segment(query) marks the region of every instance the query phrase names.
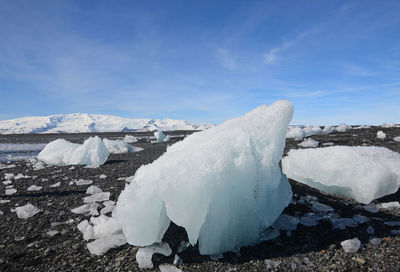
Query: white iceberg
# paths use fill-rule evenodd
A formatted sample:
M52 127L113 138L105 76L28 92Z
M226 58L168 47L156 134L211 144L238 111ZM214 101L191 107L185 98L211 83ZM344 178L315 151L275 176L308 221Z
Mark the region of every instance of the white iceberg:
M293 107L289 101L279 101L269 106L261 106L242 117L230 120L214 128L190 135L182 141L168 147L167 152L151 164L140 167L137 171L133 180L120 195L113 215L122 227L128 243L140 246L150 245L161 240L171 221L185 228L192 246L199 240L199 249L201 254L208 255L224 252L242 246L254 244L258 241L261 230L273 224L292 198L292 192L286 176L282 174L278 164L281 158L285 143L286 130L293 113Z
M126 135L123 139L124 142L127 143L134 143L138 142L138 139L135 137L131 135Z
M348 125L347 125L344 123L341 124L336 127L335 128L336 131L340 132L344 132L352 129L352 127Z
M105 163L109 155L109 151L101 139L97 136L88 138L83 144L75 144L67 141L63 139L58 139L46 145L46 146L38 155L38 159L44 162L49 165L56 165L60 166L65 165L86 165L90 166L97 167Z
M294 150L290 150L285 158L282 159L282 167L283 171L289 178L326 192L352 198L361 203L368 204L374 199L390 194L394 193L399 189L400 183L400 154L383 147L372 147L333 146L323 148Z
M301 139L304 137L304 133L302 128L298 127L289 127L287 132L286 134L286 138Z
M108 150L111 154L118 154L134 152L138 152L143 150L143 148L130 145L124 141L116 140L103 139L103 141Z
M170 136L168 135L167 137L161 130L157 130L159 131L154 132L154 135L156 139L156 142L166 142L170 141Z
M325 126L323 130L322 129L322 134L325 135L332 133L334 130L334 128L330 126Z
M377 138L382 140L386 139L386 134L382 131L378 131L377 134Z

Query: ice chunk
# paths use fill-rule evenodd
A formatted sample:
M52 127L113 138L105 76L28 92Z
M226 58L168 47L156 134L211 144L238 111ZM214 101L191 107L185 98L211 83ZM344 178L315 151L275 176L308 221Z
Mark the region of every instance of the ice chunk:
M352 127L347 125L344 123L340 124L339 126L335 127L335 130L339 132L344 132L352 129Z
M126 244L126 240L124 234L120 233L121 234L115 234L99 238L87 244L87 247L90 253L96 255L102 255L110 249L113 248L121 246L125 244Z
M103 192L98 186L92 185L88 187L86 191L86 194L94 194Z
M93 226L89 224L88 220L82 220L77 226L78 229L83 235L84 240L87 241L93 239L94 239L94 237Z
M382 140L386 139L386 134L382 131L378 131L377 133L377 137L378 139L382 139Z
M206 255L228 251L238 247L252 244L258 241L260 231L272 224L291 200L292 192L286 177L281 172L278 164L282 155L287 127L293 113L292 105L287 101L280 101L268 106L261 106L242 117L230 120L214 128L190 135L182 141L168 147L167 152L154 162L138 169L133 180L120 195L113 215L121 225L129 243L136 245L148 245L161 240L171 220L186 229L190 241L193 246L198 240L200 253Z
M163 265L159 265L160 272L182 272L182 270L177 268L177 267L174 266L169 264L161 264Z
M60 165L58 166L67 165L86 165L90 166L97 167L105 163L109 155L108 149L104 144L102 140L97 136L91 137L85 141L82 145L69 142L63 139L58 139L46 145L46 147L38 154L38 159L50 165Z
M59 231L57 230L51 230L45 233L50 237L52 237L59 233Z
M400 136L397 136L392 139L395 140L393 141L400 142Z
M315 126L311 127L312 126L308 126L303 128L304 137L310 137L308 136L318 135L322 133L322 131L320 127L319 126Z
M12 188L10 189L6 189L5 192L6 195L11 195L16 193L18 191L16 189Z
M325 204L320 203L318 202L314 202L312 205L312 207L313 211L318 212L320 212L325 213L334 211L335 210L331 207Z
M20 207L16 207L15 210L16 213L18 217L22 219L26 219L30 217L31 217L41 211L39 209L31 204L29 203L25 205Z
M371 235L374 234L375 231L373 227L372 226L368 226L367 229L367 233Z
M381 239L380 238L376 238L374 237L369 240L370 244L374 245L375 246L379 245L381 243Z
M320 218L321 220L321 216L318 215L313 213L309 213L304 216L301 217L299 223L305 226L311 227L313 226L317 226L319 223Z
M87 180L82 179L73 181L71 182L79 186L89 185L93 183L93 181L91 180Z
M371 146L367 147L335 146L329 147L312 149L290 150L287 157L282 159L282 167L283 171L289 178L326 192L352 198L362 203L367 204L374 199L396 192L400 185L400 154L383 147L375 147Z
M327 142L322 144L324 146L332 146L335 144L332 142Z
M371 213L375 213L379 212L379 207L376 205L365 205L367 206L363 206L363 209Z
M29 177L31 176L24 175L20 173L18 174L15 176L14 175L14 180L23 179L31 178Z
M61 185L61 182L57 182L57 183L50 185L49 187L53 188L58 187Z
M298 144L300 146L306 148L313 148L318 147L319 143L319 142L314 140L310 138L308 139L306 139L302 142Z
M399 209L400 207L400 203L397 201L393 202L382 203L378 204L379 207L385 209Z
M8 180L13 180L14 178L14 174L12 173L5 173L4 176L5 179Z
M352 239L346 240L341 242L341 245L343 249L346 253L353 253L358 251L361 245L361 243L360 241L357 237Z
M43 163L39 161L37 162L33 165L33 170L36 170L34 171L45 169L45 167Z
M71 210L72 213L79 214L83 214L94 213L91 211L97 211L99 204L95 202L91 203L89 203L78 207Z
M138 139L135 137L131 135L126 135L123 140L125 143L134 143L138 142Z
M100 214L106 214L113 211L115 207L115 203L116 202L108 200L110 201L107 201L103 202L104 207L100 210Z
M6 180L2 182L4 185L8 185L12 184L12 181L10 180Z
M100 202L103 201L109 200L110 194L110 192L99 192L101 193L96 193L86 197L83 199L84 203Z
M296 229L299 222L299 218L294 216L292 216L285 214L281 214L278 218L273 225L273 227L282 230L287 231L291 231Z
M274 261L276 260L267 259L263 262L265 262L266 268L268 270L270 270L278 268L281 264L282 262L280 260Z
M4 204L10 202L10 200L6 200L0 199L0 204Z
M108 177L107 176L103 174L102 173L99 177L100 179L104 179Z
M178 253L180 253L186 250L190 245L190 243L186 241L181 241L179 246L177 250Z
M150 246L144 247L139 249L136 255L136 261L138 262L139 268L146 269L152 269L154 266L151 260L153 254L158 253L167 256L171 255L172 251L168 244L169 243L162 242L164 243L157 243Z
M302 129L299 127L289 127L288 132L287 130L286 138L302 139L304 137L304 133Z
M334 128L330 126L325 126L323 130L322 129L322 134L326 135L332 133L334 130Z
M156 139L156 142L168 142L170 140L170 136L166 136L161 130L157 130L159 131L154 132L154 135Z
M32 185L30 186L29 186L27 190L30 191L38 191L42 189L43 187L42 186Z
M111 154L119 154L133 152L138 152L143 150L143 148L139 147L135 147L123 141L117 140L115 140L103 139L103 141L106 146L108 150Z

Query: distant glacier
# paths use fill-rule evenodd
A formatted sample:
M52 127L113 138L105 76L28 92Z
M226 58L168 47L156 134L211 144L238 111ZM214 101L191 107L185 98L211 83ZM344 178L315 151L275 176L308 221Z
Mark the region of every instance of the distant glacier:
M118 132L141 131L148 131L161 130L165 131L182 130L204 130L214 126L213 124L197 123L182 120L164 119L141 119L125 118L116 116L79 113L74 114L63 114L47 116L41 116L25 117L16 119L0 121L0 134L28 134L51 133L75 133L98 132Z

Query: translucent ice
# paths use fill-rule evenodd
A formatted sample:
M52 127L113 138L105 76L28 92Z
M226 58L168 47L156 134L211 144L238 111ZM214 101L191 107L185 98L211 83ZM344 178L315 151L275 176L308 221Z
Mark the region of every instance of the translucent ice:
M88 220L82 220L77 226L78 229L83 235L84 240L87 241L93 239L94 239L94 237L93 226L89 224Z
M214 128L190 135L182 141L168 147L167 152L154 162L138 169L133 180L120 195L113 215L122 227L129 243L141 246L150 245L161 240L171 221L186 229L190 243L194 245L198 240L200 253L208 255L228 251L238 247L252 244L258 242L260 231L274 223L274 222L291 200L292 192L286 177L281 172L278 164L282 155L287 127L293 113L292 104L287 101L279 101L269 106L261 106L242 117L230 120Z
M92 185L88 187L86 191L86 194L94 194L103 192L98 186Z
M392 139L395 140L393 141L400 142L400 136L397 136Z
M177 268L177 267L174 266L169 264L162 264L164 265L159 265L160 272L182 272L182 270Z
M143 148L139 147L135 147L123 141L117 140L115 140L103 139L103 141L106 146L108 150L111 154L119 154L133 152L138 152L143 150Z
M110 192L98 192L100 193L95 193L91 195L84 198L83 199L84 203L100 202L104 201L109 200L110 194Z
M340 146L332 146L323 148L295 150L290 150L287 157L282 159L282 167L283 171L289 178L326 192L352 198L362 203L367 204L374 199L396 192L400 185L400 154L383 147L362 147Z
M67 141L63 139L58 139L46 145L46 147L38 154L38 159L50 165L86 165L90 166L97 167L105 163L109 155L109 151L101 139L97 136L88 138L83 144L75 144Z
M26 219L40 212L40 209L39 209L31 204L29 203L25 205L20 207L16 207L15 210L18 217L22 219Z
M343 124L338 125L340 126L335 127L335 130L339 132L344 132L352 129L352 127L343 123Z
M343 249L346 253L353 253L359 250L361 243L359 239L358 238L354 238L352 239L346 240L341 242L341 245Z
M97 207L98 209L99 204L95 202L91 203L89 203L78 207L71 210L72 213L79 214L88 214L88 213L92 214L97 212Z
M400 207L400 203L397 201L393 202L382 203L378 204L379 207L385 209L399 209Z

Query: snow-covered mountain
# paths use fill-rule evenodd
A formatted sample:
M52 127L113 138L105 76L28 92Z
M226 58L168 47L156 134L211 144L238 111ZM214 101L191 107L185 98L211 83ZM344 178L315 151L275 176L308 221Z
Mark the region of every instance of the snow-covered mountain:
M10 120L0 121L0 134L24 134L47 133L71 133L94 132L112 132L135 131L152 131L160 129L164 131L181 130L206 130L214 125L208 124L191 123L187 121L167 119L133 119L107 115L85 114L78 113L76 114L64 114L41 117L26 117Z

